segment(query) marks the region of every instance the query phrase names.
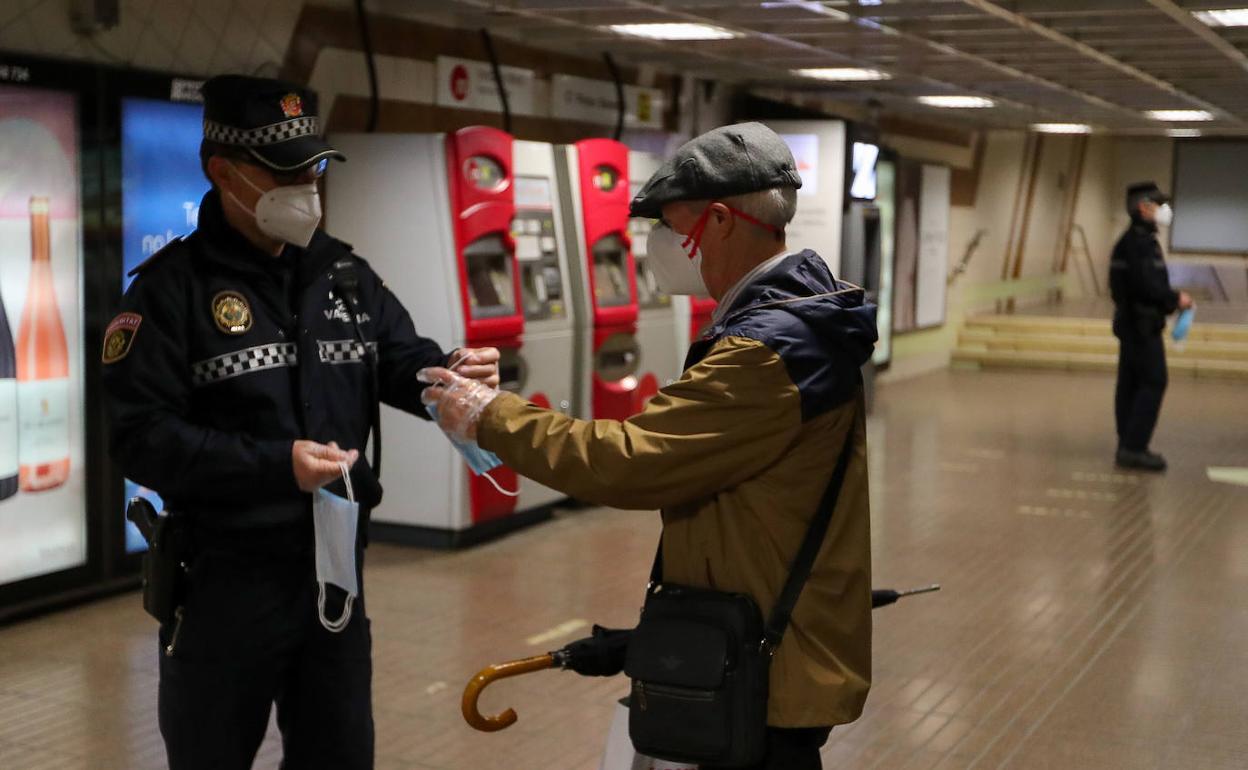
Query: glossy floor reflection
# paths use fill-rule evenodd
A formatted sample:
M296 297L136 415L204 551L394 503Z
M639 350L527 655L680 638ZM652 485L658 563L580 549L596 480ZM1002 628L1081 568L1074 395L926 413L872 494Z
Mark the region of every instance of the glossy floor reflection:
M881 391L870 424L876 585L899 587L941 581L945 590L876 612L875 686L862 721L835 731L825 753L828 768L1131 768L1240 768L1248 766L1248 671L1243 651L1248 632L1248 489L1207 480L1207 466L1248 467L1248 403L1241 384L1182 380L1173 382L1154 447L1169 457L1172 469L1160 478L1120 473L1112 467L1111 378L1098 375L951 372L891 385ZM469 552L448 554L385 546L371 548L366 582L375 639L378 768L595 770L622 680L591 680L560 673L539 674L499 685L483 699L487 711L515 706L521 722L498 735L474 734L457 715L462 684L482 664L542 652L582 633L591 622L622 625L633 622L659 527L655 514L594 510L562 513L555 521ZM130 594L0 630L0 768L156 768L164 765L154 710L156 650L152 626ZM256 767L276 768L279 750L271 730Z

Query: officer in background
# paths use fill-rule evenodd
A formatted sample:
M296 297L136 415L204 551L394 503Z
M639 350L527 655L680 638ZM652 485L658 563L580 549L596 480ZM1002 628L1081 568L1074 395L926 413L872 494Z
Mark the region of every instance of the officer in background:
M371 635L361 594L347 604L362 561L362 534L322 539L322 500L357 500L359 520L329 519L343 531L360 532L381 495L376 468L359 456L376 425L378 400L427 419L415 372L451 359L435 342L419 336L407 311L351 247L317 230L321 211L317 184L331 158L344 158L321 138L315 93L287 82L239 76L218 76L204 84L205 117L201 161L212 188L202 199L197 230L140 265L118 315L106 330L102 363L112 420L112 453L127 477L158 492L189 529L188 573L179 616L160 628L159 722L172 770L250 768L276 702L286 768L372 768ZM465 376L497 386L497 349L462 350L453 354ZM327 591L317 548L345 547L347 581L340 576ZM326 617L350 618L337 629L325 623Z
M1157 238L1158 226L1169 227L1173 216L1168 197L1151 181L1128 186L1126 204L1132 223L1116 244L1110 262L1110 288L1115 307L1113 330L1120 343L1120 351L1115 406L1118 441L1116 464L1122 467L1162 472L1166 467L1164 457L1149 450L1167 382L1167 370L1162 335L1166 315L1191 306L1192 300L1188 293L1171 289L1162 250Z

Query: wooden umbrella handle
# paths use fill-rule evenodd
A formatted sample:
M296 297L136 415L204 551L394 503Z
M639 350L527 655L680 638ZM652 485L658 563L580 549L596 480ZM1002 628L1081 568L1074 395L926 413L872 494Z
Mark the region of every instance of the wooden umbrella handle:
M462 698L462 712L465 719L471 727L484 732L494 732L505 729L517 721L517 713L510 707L496 716L485 716L480 713L478 706L478 700L485 687L497 680L549 669L555 667L555 658L550 654L489 666L477 673L466 685Z

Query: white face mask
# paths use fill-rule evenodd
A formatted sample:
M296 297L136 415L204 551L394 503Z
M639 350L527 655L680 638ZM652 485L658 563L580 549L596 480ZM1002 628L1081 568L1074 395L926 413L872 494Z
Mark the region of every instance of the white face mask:
M1155 223L1159 226L1164 227L1168 227L1172 224L1173 218L1173 210L1168 203L1159 206L1155 213Z
M266 192L256 185L231 162L231 165L248 186L261 194L254 211L250 211L230 192L225 193L240 207L252 214L261 232L270 237L305 249L310 242L321 219L322 212L318 189L315 183L281 186Z
M699 247L691 255L683 244L688 238L679 234L666 225L656 224L651 230L647 238L647 260L660 288L666 293L674 295L705 295L709 294L701 273L702 255Z

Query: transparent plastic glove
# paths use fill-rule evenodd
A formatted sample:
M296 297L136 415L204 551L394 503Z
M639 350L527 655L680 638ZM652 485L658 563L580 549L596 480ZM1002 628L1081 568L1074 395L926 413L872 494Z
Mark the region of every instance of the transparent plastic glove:
M423 369L417 374L418 381L430 385L422 393L422 402L428 407L434 407L438 424L445 433L454 440L475 443L480 416L488 405L500 394L498 390L479 381L465 378L447 369L435 367Z

